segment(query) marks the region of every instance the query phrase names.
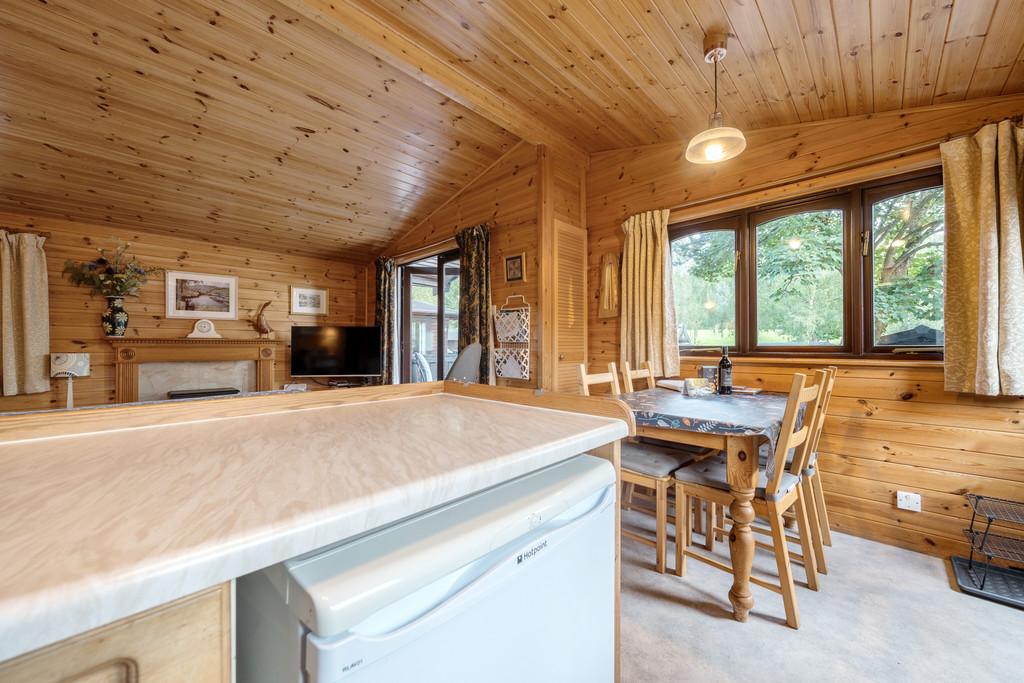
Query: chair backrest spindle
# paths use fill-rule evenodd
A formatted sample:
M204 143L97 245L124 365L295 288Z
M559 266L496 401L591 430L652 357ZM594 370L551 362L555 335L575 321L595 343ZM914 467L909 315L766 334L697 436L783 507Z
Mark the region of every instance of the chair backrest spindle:
M819 411L819 417L816 434L814 436L813 442L808 448L808 458L817 451L821 436L823 432L824 422L827 416L827 411L831 400L838 371L837 366L828 366L824 369L827 374L822 395L819 399L820 406Z
M641 361L640 369L632 370L628 361L623 363L622 376L624 390L629 394L635 390L633 379L643 379L646 383L646 389L652 389L656 387L656 379L648 361Z

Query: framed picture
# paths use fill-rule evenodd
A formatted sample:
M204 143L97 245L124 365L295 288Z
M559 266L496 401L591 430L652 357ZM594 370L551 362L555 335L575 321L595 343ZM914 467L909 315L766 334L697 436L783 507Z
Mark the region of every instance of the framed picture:
M165 295L166 305L166 317L171 318L237 320L238 277L177 271L167 271Z
M525 253L516 255L505 257L505 282L522 282L526 280L526 260Z
M291 301L290 314L315 315L328 315L328 310L329 294L327 289L320 289L291 286Z

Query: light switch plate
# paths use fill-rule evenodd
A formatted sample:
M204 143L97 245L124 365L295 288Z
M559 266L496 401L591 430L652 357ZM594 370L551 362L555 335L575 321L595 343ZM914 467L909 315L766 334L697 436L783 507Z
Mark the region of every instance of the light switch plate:
M900 509L917 512L921 512L921 495L918 493L901 491L897 491L896 500L896 506Z

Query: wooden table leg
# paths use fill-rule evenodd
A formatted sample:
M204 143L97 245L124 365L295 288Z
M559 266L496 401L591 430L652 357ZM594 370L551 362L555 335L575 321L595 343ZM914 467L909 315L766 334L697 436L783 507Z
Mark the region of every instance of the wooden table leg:
M729 535L729 546L734 579L729 595L736 620L744 623L754 603L749 581L751 573L755 548L755 541L750 527L755 518L755 513L751 502L754 496L757 481L759 462L756 440L749 437L728 437L727 442L727 476L733 501L730 505L732 524Z

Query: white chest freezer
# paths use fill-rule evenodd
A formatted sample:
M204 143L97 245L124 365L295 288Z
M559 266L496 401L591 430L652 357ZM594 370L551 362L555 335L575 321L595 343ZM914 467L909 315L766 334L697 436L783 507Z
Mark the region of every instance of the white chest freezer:
M614 680L614 520L616 492L613 469L608 462L589 456L580 456L347 542L294 559L239 579L237 595L238 682L243 683L401 683L515 682L602 683Z

